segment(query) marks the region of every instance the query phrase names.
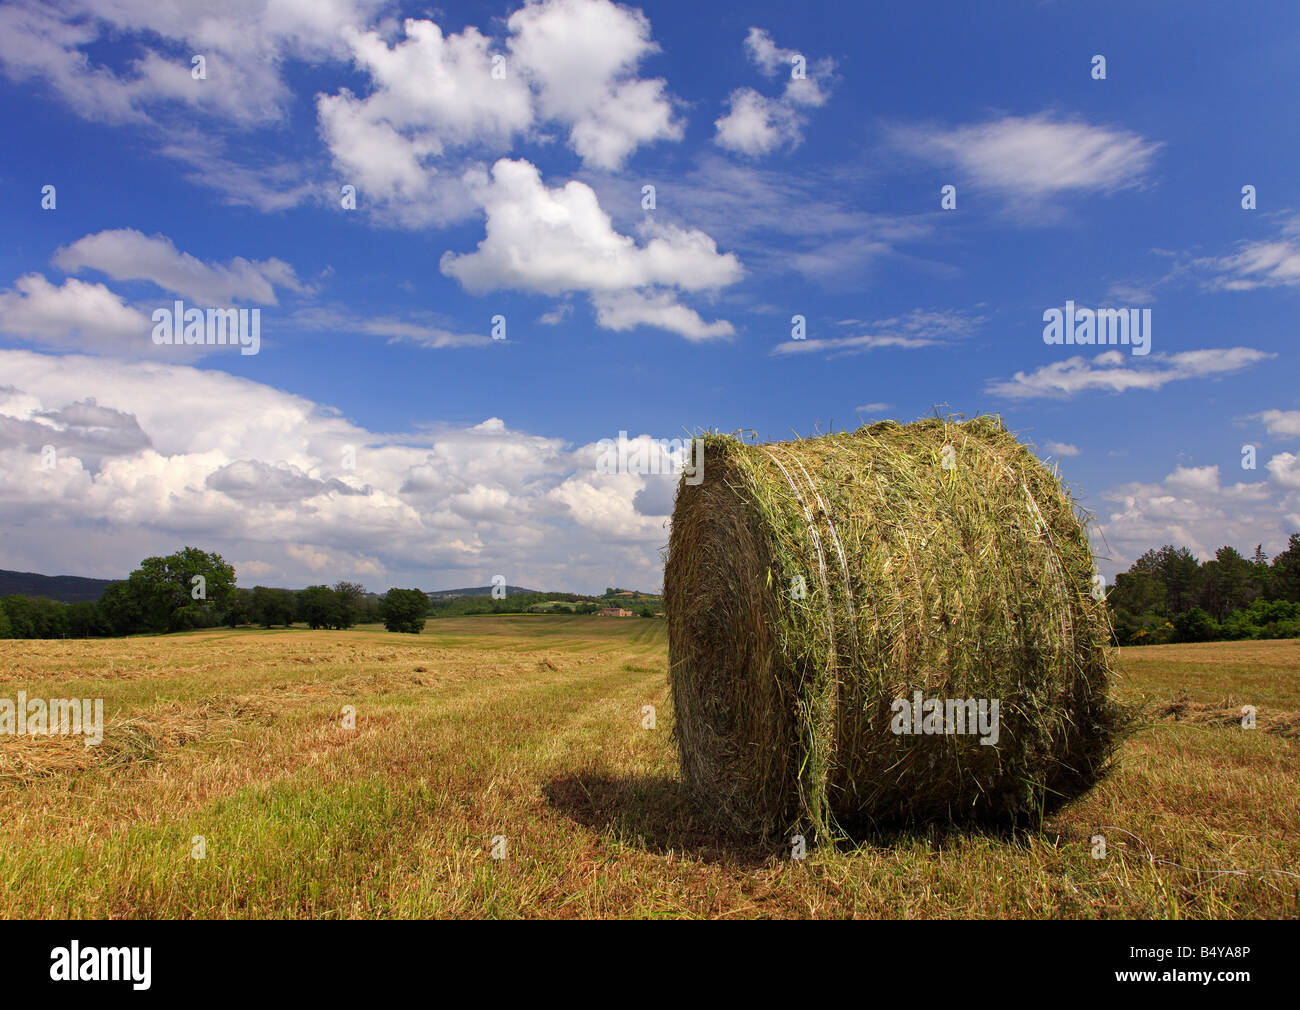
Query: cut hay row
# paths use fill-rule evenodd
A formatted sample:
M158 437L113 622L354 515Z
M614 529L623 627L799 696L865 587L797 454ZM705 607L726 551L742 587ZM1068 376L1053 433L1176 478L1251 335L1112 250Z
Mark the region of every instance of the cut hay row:
M1086 534L1067 489L994 417L961 422L934 419L903 426L890 422L806 440L756 446L714 433L704 438L703 482L679 486L665 576L672 692L683 778L700 803L728 826L746 832L796 831L822 839L851 824L1035 818L1090 787L1106 771L1123 719L1106 693L1113 666L1108 615L1093 594L1093 563ZM898 733L896 699L914 699L918 690L924 699L998 701L999 730L994 744L973 733Z

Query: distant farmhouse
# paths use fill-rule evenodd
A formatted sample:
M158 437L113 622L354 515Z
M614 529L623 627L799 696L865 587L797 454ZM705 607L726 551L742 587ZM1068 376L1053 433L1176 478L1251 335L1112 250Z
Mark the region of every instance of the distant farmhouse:
M631 617L635 616L633 611L623 608L605 608L598 611L596 616L607 617Z

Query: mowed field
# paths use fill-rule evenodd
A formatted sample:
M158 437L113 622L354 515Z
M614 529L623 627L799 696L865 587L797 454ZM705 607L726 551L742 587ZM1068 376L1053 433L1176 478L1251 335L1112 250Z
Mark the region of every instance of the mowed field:
M88 749L79 738L0 738L0 916L29 917L1294 917L1300 909L1300 647L1297 641L1170 646L1125 650L1117 696L1147 711L1111 778L1036 830L1012 835L948 830L889 835L814 850L797 862L780 843L725 839L708 830L680 793L666 680L666 624L658 620L535 616L432 620L420 637L359 630L223 630L157 638L79 641L0 641L0 697L104 698L104 743ZM1241 728L1241 705L1257 706L1258 729ZM646 705L656 706L656 728L642 728ZM1106 858L1093 857L1097 834L1106 836ZM355 729L344 728L344 706L355 707Z

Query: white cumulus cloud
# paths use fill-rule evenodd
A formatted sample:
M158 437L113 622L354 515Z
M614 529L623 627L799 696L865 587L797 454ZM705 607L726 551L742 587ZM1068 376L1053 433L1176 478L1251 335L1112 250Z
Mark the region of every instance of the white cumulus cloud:
M131 347L145 348L149 343L153 324L149 318L104 285L71 278L56 286L38 272L21 276L11 289L0 291L0 332L55 348L100 351L121 351Z
M214 305L241 301L277 305L276 286L300 292L302 288L291 265L276 258L258 262L235 256L228 264L211 264L178 250L170 239L162 235L147 236L135 229L123 228L88 235L57 251L52 263L69 274L91 268L119 281L148 280L164 290L199 303Z
M780 96L768 97L749 87L736 88L729 96L727 113L715 121L715 142L721 147L753 157L765 155L782 146L792 150L802 142L806 117L803 110L823 105L827 98L827 89L834 70L834 61L824 57L810 66L805 59L796 76L796 60L802 56L797 51L779 48L766 30L751 26L744 43L748 57L766 77L776 77L784 67L788 80Z
M605 0L542 0L525 4L507 19L508 37L496 41L473 26L449 35L431 20L406 19L403 38L390 46L379 31L343 30L355 63L369 78L369 93L360 97L347 88L316 98L321 132L341 173L359 189L385 222L410 227L448 223L472 215L476 209L467 189L476 172L474 157L506 153L521 136L544 140L550 124L568 129L568 146L591 168L618 170L638 147L662 140L679 141L684 134L663 79L638 77L638 64L658 50L644 14Z
M591 590L606 586L614 568L621 583L657 588L666 516L645 514L642 494L657 477L597 473L595 443L575 449L560 440L518 431L496 417L465 427L436 424L410 432L373 432L350 423L328 407L247 379L183 366L0 349L0 511L24 528L22 539L5 539L6 561L15 568L122 577L144 557L194 543L240 560L241 581L293 586L352 577L380 589L393 585L435 587L485 583L491 573L506 573L511 584ZM56 467L44 469L41 449L50 444L56 451Z
M501 160L492 169L491 180L476 190L487 216L485 237L471 253L445 253L440 262L441 270L475 295L507 288L557 296L580 291L593 297L600 324L619 330L640 324L659 325L694 339L731 333L730 325L724 321L707 324L694 311L678 305L671 290L694 292L719 289L740 279L743 270L733 253L719 253L715 241L702 231L658 224L648 218L640 227L641 243L616 231L590 186L576 180L555 188L545 186L536 167L526 161Z

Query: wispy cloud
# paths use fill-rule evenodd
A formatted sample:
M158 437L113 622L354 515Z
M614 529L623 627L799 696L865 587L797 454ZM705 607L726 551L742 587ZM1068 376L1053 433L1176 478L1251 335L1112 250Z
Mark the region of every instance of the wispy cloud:
M1231 373L1276 356L1272 353L1244 347L1149 355L1139 366L1131 357L1114 350L1104 352L1091 359L1078 356L1043 366L1031 372L1018 371L1011 379L990 380L985 388L988 393L1012 399L1024 399L1050 397L1066 398L1092 391L1122 392L1135 389L1158 389L1171 382Z
M790 339L777 344L770 353L775 356L824 353L831 357L883 349L922 349L966 338L984 322L983 317L954 311L916 309L908 314L870 322L852 319L838 321L837 325L864 329L871 332L845 337Z
M954 167L966 183L1023 198L1043 198L1066 192L1110 192L1142 184L1162 145L1131 131L1042 114L1028 116L1006 116L983 123L961 127L919 126L897 127L891 132L894 144L926 160Z
M1192 261L1192 265L1208 275L1206 286L1212 289L1232 291L1243 291L1266 287L1289 287L1300 286L1300 214L1282 220L1278 235L1270 239L1244 241L1238 244L1235 252L1219 257L1199 258Z
M465 347L484 347L494 343L488 333L479 334L458 332L437 324L437 320L388 316L360 316L338 307L313 307L300 310L293 317L294 322L305 329L343 333L355 333L384 338L390 343L411 343L434 349Z
M935 214L902 214L864 210L852 195L871 171L869 166L831 168L807 165L794 172L738 163L718 154L706 154L681 178L665 180L659 185L657 218L702 230L742 257L746 267L767 275L798 274L820 286L861 286L864 271L876 261L900 255L899 246L916 242L932 234ZM639 189L627 186L624 179L613 175L584 173L599 194L601 204L625 227L642 217Z

